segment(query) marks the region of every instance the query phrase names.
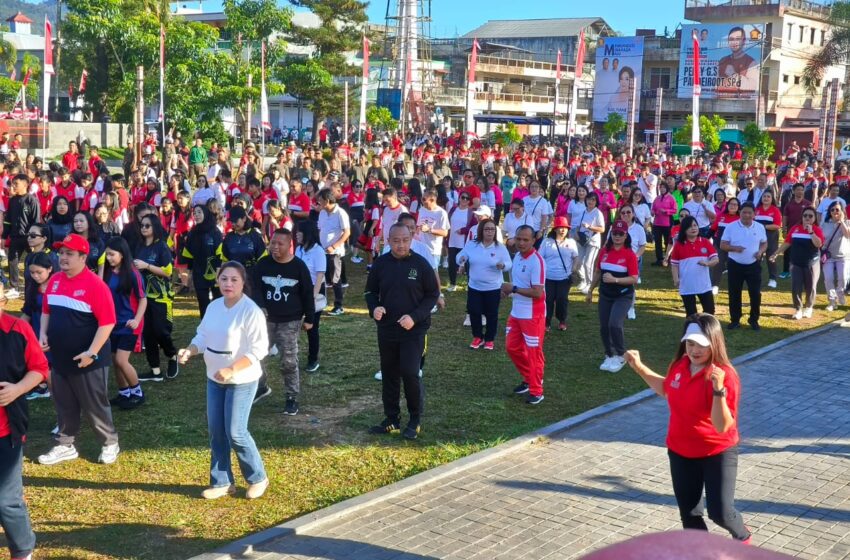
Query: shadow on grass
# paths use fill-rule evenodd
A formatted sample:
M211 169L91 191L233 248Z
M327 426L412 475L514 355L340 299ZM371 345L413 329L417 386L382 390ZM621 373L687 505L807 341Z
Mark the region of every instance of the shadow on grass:
M613 501L638 502L656 505L675 505L675 500L672 494L672 485L670 495L645 490L629 484L625 478L617 476L592 476L585 478L591 482L607 484L606 488L597 488L565 483L553 483L537 481L508 480L494 482L498 486L529 491L541 491L565 493L583 497ZM794 518L821 519L827 518L838 522L850 522L850 510L797 504L789 502L783 502L743 499L735 499L736 508L749 513L764 513Z
M54 478L34 476L25 476L24 481L25 487L42 487L50 489L95 490L107 491L111 490L120 491L137 490L155 493L166 493L180 495L192 498L199 498L202 491L208 486L198 485L164 484L132 482L100 482L78 479Z
M162 543L167 542L169 547L168 558L186 557L198 552L223 546L227 541L223 539L195 538L185 536L180 528L146 523L91 524L56 521L42 523L43 528L37 531L37 549L43 547L76 549L74 555L70 551L62 554L61 558L88 558L94 555L125 559L148 558L162 557Z

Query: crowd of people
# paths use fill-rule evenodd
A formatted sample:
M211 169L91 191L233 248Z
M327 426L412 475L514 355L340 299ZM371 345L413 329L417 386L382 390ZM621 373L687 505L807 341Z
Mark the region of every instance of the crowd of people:
M93 146L85 158L74 141L60 161L47 163L29 154L21 161L13 149L0 157L0 209L8 271L2 299L23 298L23 316L9 324L27 344L27 366L19 388L28 398L52 397L57 412L56 445L37 459L47 466L78 457L75 441L84 414L102 445L101 463L114 463L120 451L111 408L133 410L146 402L142 383L174 378L192 356L203 355L207 377L207 411L212 459L208 500L235 492L229 450L235 450L252 499L261 497L270 483L247 425L252 404L271 393L262 361L268 354L279 355L287 415L299 414L300 372L320 369L321 315L345 315L350 265L366 261L366 303L378 333L385 418L369 431L418 437L424 403L422 374L431 315L446 306L443 294L465 287L471 350L495 351L501 300L511 298L504 345L521 381L513 390L532 406L543 402L544 340L554 318L560 331L569 329L568 297L574 285L591 303L598 288L599 329L605 355L599 370L614 372L640 361L627 355L624 322L636 318L643 265L668 267L687 315L715 313L721 277L727 274L731 330L741 327L744 283L749 295L748 324L758 331L762 292L790 276L794 320L813 316L821 270L830 311L844 305L850 262L850 225L844 212L850 197L850 176L843 165L832 179L813 153L798 149L771 161L735 161L731 153L681 158L643 148L633 158L598 144L523 143L512 149L456 135L428 135L416 143L396 135L371 152L341 144L330 148L290 143L268 165L250 142L237 160L224 148L196 137L188 147L177 134L167 136L159 156L155 140L146 143L142 158L124 162L124 173L112 174ZM173 336L175 294L193 291L201 320L191 344L179 349ZM0 437L19 434L12 411L0 409ZM129 360L133 352L143 352L149 369L138 373ZM299 364L300 331L308 335L307 365ZM410 418L403 430L399 402L402 384ZM107 392L110 370L119 391L111 399Z

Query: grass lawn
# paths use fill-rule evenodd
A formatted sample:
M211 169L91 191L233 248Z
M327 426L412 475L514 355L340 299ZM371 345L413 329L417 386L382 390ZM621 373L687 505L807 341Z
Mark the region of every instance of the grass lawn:
M263 455L272 483L264 499L249 502L241 497L208 502L198 496L208 482L208 453L204 403L205 379L201 359L195 358L174 381L146 385L148 404L133 412L114 411L123 454L114 466L95 464L99 448L87 427L79 439L81 459L47 468L33 461L51 445L49 433L55 421L51 402L33 402L30 435L25 453L25 491L38 538L39 558L186 558L286 520L363 493L643 389L641 380L627 369L615 375L597 370L603 356L595 308L575 292L570 299L569 330L546 335L546 401L533 408L509 393L519 379L503 350L503 322L510 305L503 302L496 352L469 351L470 331L462 326L466 292L447 294L449 308L434 317L424 378L427 392L423 431L418 441L409 443L397 437L367 436L366 427L381 419L380 384L371 377L378 368L375 328L367 316L362 296L364 268L350 265L346 316L322 318L321 370L302 376L301 412L295 417L284 417L280 375L271 375L273 394L254 409L250 427ZM641 350L647 363L663 371L677 344L683 311L667 270L647 266L638 293L637 320L627 322L627 344ZM779 289L765 292L761 333L745 327L728 335L730 353L736 356L842 316L819 309L812 320L790 321L790 280L784 280ZM198 319L194 299L180 298L176 306L176 341L179 347L188 343ZM721 320L728 321L725 294L718 301ZM276 372L275 358L268 358L266 368ZM134 362L141 370L144 359L135 355ZM13 301L8 307L15 312L21 304Z

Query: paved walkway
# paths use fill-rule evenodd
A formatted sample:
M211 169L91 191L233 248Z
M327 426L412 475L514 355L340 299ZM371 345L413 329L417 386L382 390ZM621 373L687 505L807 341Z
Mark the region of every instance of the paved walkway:
M250 557L268 560L356 558L360 560L509 559L575 558L599 548L640 534L679 528L663 443L668 411L663 400L654 397L540 441L325 524L256 547ZM743 383L741 421L742 449L736 502L754 533L754 544L803 558L850 559L850 329L835 328L768 353L739 367Z

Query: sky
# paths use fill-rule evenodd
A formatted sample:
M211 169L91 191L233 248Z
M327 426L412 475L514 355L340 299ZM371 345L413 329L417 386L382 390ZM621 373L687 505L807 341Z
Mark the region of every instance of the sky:
M671 33L683 21L685 0L602 0L594 7L591 2L580 2L576 0L533 1L521 2L514 0L432 0L431 37L448 38L467 33L490 19L525 19L581 17L601 17L615 30L624 35L633 35L636 28L652 28L662 33L666 25ZM384 23L387 9L387 0L371 0L367 12L372 23ZM217 11L221 9L221 0L204 0L204 11ZM193 8L198 7L198 0L179 0ZM391 4L394 8L399 0L391 0ZM281 5L287 4L286 0L278 0Z

